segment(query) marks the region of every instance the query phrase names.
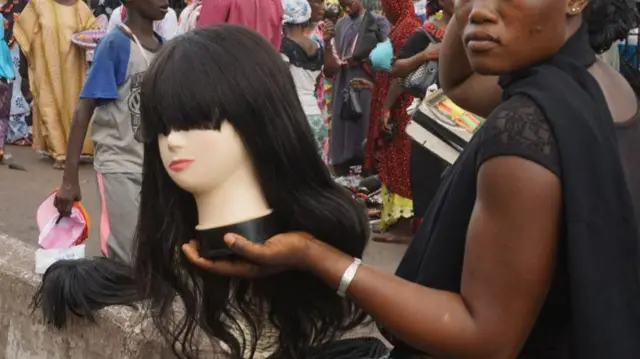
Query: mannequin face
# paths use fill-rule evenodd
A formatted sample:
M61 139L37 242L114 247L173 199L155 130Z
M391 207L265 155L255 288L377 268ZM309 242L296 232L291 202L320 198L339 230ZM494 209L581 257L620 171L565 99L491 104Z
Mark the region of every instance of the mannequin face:
M205 130L173 131L167 136L159 134L159 150L164 167L172 180L181 188L195 195L200 195L209 193L231 181L236 173L251 166L249 157L241 138L229 122L224 121L219 130Z

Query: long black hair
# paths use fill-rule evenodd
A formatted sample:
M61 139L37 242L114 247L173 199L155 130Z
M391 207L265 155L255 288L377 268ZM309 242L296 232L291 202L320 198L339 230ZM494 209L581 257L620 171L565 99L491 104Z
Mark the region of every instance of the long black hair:
M172 344L176 355L186 358L198 358L198 328L225 343L230 349L233 358L240 358L246 350L255 351L261 330L270 326L278 330L276 358L305 358L310 347L329 341L362 323L367 316L351 302L336 295L334 290L308 272L290 271L265 278L248 280L218 276L198 269L187 260L180 250L181 245L194 237L197 215L194 197L177 186L169 177L161 161L157 136L176 130L208 129L217 130L227 120L240 136L252 160L268 204L285 223L288 229L305 231L350 255L360 257L367 242L369 227L364 211L332 178L317 153L315 142L298 98L293 80L286 65L271 44L252 30L234 25L220 25L197 30L178 37L163 47L146 72L141 92L142 137L145 141L140 213L135 241L134 272L142 291L141 296L150 299L148 308L157 327ZM185 309L181 315L172 310L176 293ZM244 340L233 335L238 332L244 334ZM210 156L225 156L213 152Z

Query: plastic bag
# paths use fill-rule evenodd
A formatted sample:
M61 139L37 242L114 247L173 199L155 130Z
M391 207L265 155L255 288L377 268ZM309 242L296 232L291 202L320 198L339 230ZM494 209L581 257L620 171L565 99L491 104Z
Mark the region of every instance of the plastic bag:
M40 206L37 211L36 218L40 233L38 243L41 248L46 249L53 249L68 248L82 244L88 236L90 225L90 219L83 206L78 202L74 203L70 217L61 217L54 205L55 194L58 192L54 191Z
M369 59L373 66L374 70L379 71L389 72L391 69L391 65L393 58L393 50L392 45L389 39L387 39L382 42L378 43L376 46L371 52L369 56Z

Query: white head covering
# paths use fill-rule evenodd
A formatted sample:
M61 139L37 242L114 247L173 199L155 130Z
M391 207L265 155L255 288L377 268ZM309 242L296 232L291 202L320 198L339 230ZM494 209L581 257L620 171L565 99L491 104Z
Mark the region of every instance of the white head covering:
M283 24L303 24L309 21L311 17L312 10L310 5L307 0L282 0L283 9L284 13L283 18Z

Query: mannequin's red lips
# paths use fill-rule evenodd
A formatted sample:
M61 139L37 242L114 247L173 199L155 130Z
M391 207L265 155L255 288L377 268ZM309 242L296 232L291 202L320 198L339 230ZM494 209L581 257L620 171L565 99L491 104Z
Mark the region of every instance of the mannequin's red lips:
M183 159L179 160L175 160L170 162L168 166L169 169L173 171L181 171L185 169L191 164L194 162L193 160Z

